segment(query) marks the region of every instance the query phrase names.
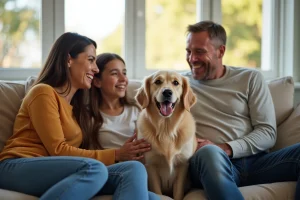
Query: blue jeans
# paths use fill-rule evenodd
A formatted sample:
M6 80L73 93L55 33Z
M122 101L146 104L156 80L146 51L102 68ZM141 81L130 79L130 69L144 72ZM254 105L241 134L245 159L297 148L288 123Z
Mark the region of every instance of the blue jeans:
M0 162L0 188L20 192L39 197L43 200L61 199L68 200L87 200L96 195L109 194L113 194L113 199L146 199L156 200L160 197L148 191L147 184L147 174L144 166L140 162L134 161L130 161L112 165L107 167L102 163L94 159L79 157L63 156L61 157L47 157L25 158L7 159Z
M199 149L193 156L190 161L190 174L193 186L194 187L203 188L209 200L230 200L234 199L237 200L244 199L238 187L243 186L258 184L278 182L289 181L297 181L295 199L300 199L300 182L299 178L300 170L300 144L296 144L289 147L270 153L263 152L256 155L238 159L230 159L224 151L217 146L213 145L207 145Z

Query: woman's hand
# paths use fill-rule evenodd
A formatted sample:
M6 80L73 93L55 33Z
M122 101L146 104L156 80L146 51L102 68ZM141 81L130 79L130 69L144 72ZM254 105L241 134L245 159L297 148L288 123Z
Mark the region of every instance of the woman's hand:
M151 150L151 145L143 139L137 139L137 135L136 133L130 138L129 138L121 148L116 150L116 161L138 160L140 161L144 158L143 153Z

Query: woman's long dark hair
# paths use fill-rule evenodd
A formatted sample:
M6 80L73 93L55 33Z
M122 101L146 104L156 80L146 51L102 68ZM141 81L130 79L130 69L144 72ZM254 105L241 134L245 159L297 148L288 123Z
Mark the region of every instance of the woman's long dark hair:
M90 91L90 97L89 95L90 103L91 117L92 117L93 123L91 130L91 135L90 139L88 146L83 146L83 148L103 149L99 143L98 138L98 133L103 124L103 118L100 112L100 106L103 102L101 91L102 90L98 88L93 85ZM94 75L96 76L94 77L101 79L102 73L109 62L113 60L120 60L125 66L125 62L119 55L112 53L103 53L99 55L98 54L96 61L96 63L99 69L99 73ZM122 105L128 104L126 97L124 97L119 99Z
M68 66L68 58L69 54L72 58L76 58L80 53L84 52L86 47L92 44L96 49L97 47L96 42L89 38L85 36L80 35L76 33L67 32L63 34L56 40L40 73L34 85L42 83L47 84L53 87L61 87L67 85L67 89L61 93L65 95L68 95L71 89L71 77ZM82 130L83 134L83 144L87 143L88 138L88 134L87 132L89 127L90 121L88 121L90 113L88 111L86 105L86 101L88 92L83 89L78 89L74 95L71 101L71 105L73 106L73 112L76 119Z

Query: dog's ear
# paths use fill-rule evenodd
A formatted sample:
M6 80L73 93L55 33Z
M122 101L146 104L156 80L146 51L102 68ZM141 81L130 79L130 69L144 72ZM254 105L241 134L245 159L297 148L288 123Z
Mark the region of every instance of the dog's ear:
M139 88L135 97L136 100L142 108L142 109L146 108L149 104L150 98L150 83L151 77L146 77L144 80L144 81L143 85Z
M189 81L188 78L184 77L182 77L183 83L183 104L185 109L189 111L190 111L190 109L196 102L196 97L191 88L190 87Z

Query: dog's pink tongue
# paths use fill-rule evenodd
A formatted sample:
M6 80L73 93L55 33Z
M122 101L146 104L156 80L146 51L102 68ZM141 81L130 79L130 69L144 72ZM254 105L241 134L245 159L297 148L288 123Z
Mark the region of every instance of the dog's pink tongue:
M161 113L165 116L169 116L172 112L172 103L166 103L168 104L165 103L161 103L161 108L160 109Z

